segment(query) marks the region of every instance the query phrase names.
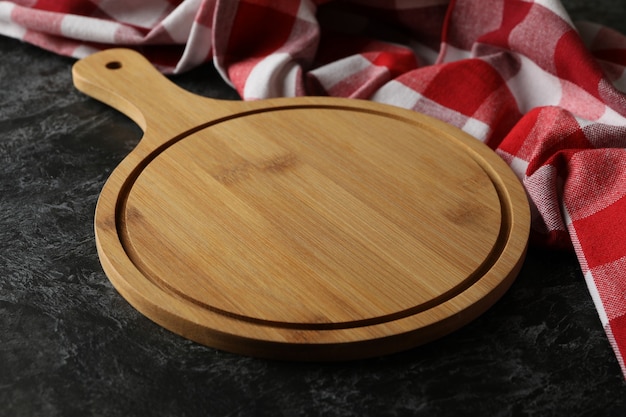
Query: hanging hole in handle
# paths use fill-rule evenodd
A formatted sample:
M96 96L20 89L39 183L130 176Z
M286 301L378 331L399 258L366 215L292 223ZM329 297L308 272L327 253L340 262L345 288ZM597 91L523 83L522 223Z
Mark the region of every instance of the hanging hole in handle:
M120 69L122 66L121 62L117 61L110 61L112 62L108 62L105 66L107 69L114 70Z

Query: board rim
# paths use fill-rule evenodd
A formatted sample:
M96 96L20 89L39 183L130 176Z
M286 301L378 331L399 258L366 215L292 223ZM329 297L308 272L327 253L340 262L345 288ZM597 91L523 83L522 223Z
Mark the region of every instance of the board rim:
M525 196L522 186L504 161L485 145L455 127L452 135L450 126L433 118L412 111L362 100L306 97L306 98L265 100L254 108L209 122L192 128L148 152L133 151L114 171L102 190L96 209L95 227L98 252L108 278L125 299L146 316L169 330L206 345L235 352L256 356L305 360L324 360L353 359L390 353L427 342L449 333L474 319L499 299L510 285L521 267L526 251L529 226L528 208L513 204L511 193ZM125 254L119 235L120 225L121 196L128 193L134 181L151 160L175 141L181 140L193 133L221 122L254 113L294 108L303 106L375 112L390 117L410 120L447 137L468 150L472 158L491 179L501 204L502 223L509 222L507 231L501 223L497 246L503 250L486 271L465 290L435 307L446 310L452 299L467 298L462 304L464 308L444 314L440 320L418 326L400 326L401 331L391 332L378 329L379 337L356 340L344 337L327 337L332 333L349 332L353 329L297 329L300 341L289 340L282 332L291 329L280 329L261 323L247 323L253 326L267 328L271 337L259 338L232 331L233 317L222 317L226 324L220 328L209 328L202 323L204 314L193 308L184 314L171 299L172 295L152 282L152 286L162 292L160 301L146 299L131 281L143 275L128 257L120 256L119 246L113 254L103 248L104 230L110 230L113 221L118 241ZM504 276L480 299L476 299L473 288L480 285L485 276L506 261L509 265L499 272ZM115 219L106 218L111 208L100 205L111 193L115 194ZM524 244L511 247L511 238L522 233ZM419 311L416 315L401 318L395 322L410 320L424 313ZM382 322L372 327L389 327L391 322ZM130 169L131 175L121 179ZM323 332L324 337L314 337Z

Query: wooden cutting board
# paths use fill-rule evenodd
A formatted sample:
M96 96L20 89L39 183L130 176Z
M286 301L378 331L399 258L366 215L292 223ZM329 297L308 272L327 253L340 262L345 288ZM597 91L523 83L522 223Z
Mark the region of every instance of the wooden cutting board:
M321 97L273 99L250 102L212 100L183 91L160 74L140 55L129 50L111 49L78 61L72 69L76 88L130 116L145 132L141 141L112 174L103 189L95 213L96 242L103 269L117 290L138 310L167 329L201 343L237 353L271 358L309 360L340 360L376 356L409 348L443 336L474 319L500 298L516 277L524 258L529 230L529 208L524 190L508 166L489 148L460 130L416 112L366 101Z

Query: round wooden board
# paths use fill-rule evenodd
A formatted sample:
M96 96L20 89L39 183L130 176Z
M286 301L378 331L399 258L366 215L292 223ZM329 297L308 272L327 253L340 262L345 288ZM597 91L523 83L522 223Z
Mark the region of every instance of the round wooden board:
M402 350L435 339L471 321L498 300L517 275L525 253L529 228L529 208L522 186L506 164L486 146L453 127L414 112L365 101L324 98L279 99L254 102L218 102L182 91L154 71L140 55L126 50L106 50L76 63L73 76L78 89L115 107L132 117L144 130L144 139L113 173L101 193L96 212L95 228L98 251L106 274L122 295L142 313L170 330L207 345L244 354L284 359L339 360L374 356Z

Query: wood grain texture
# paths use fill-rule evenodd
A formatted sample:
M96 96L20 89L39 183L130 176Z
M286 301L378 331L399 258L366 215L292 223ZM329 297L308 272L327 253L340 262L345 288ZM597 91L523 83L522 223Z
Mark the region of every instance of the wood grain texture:
M124 112L145 130L142 140L112 174L103 189L96 209L95 230L98 250L105 273L121 294L142 313L170 330L204 344L244 354L284 359L337 360L374 356L402 350L435 339L471 321L497 301L515 279L524 258L529 230L529 208L522 186L506 164L483 144L453 127L411 111L365 101L317 97L278 99L250 102L223 102L197 96L176 87L151 67L138 53L114 48L79 61L72 69L76 88Z

